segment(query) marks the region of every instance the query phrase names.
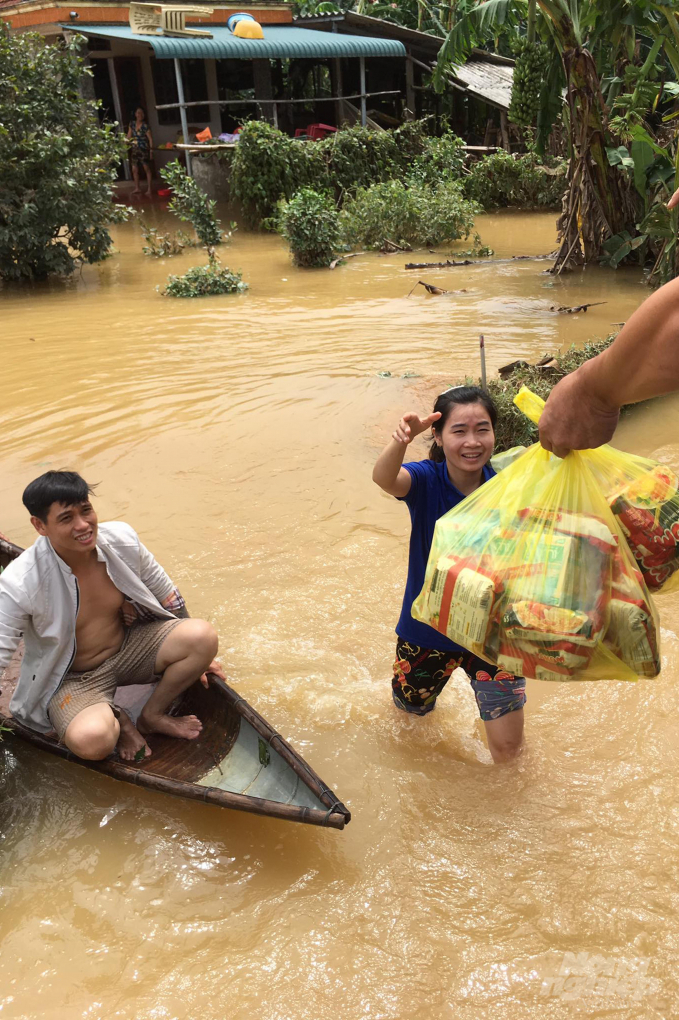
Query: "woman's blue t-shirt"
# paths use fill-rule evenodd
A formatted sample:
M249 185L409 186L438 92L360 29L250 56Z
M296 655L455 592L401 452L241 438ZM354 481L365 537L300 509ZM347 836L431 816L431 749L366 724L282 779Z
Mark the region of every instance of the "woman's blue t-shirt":
M446 462L423 460L402 465L411 475L411 487L407 495L401 498L409 508L412 528L410 540L408 574L401 613L396 630L399 639L422 647L440 650L462 650L453 642L433 628L414 619L411 614L411 606L423 587L427 562L437 520L466 497L450 481ZM496 475L489 463L483 468L482 483Z

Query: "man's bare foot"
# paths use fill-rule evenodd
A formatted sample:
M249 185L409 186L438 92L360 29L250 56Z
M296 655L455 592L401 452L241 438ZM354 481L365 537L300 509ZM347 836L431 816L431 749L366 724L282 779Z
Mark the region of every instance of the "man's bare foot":
M120 735L116 749L121 759L139 761L149 757L152 751L139 731L134 725L126 712L121 710L119 718L120 728Z
M131 194L133 196L141 195L142 193L140 189L136 189L132 191Z
M138 719L139 729L142 733L161 733L169 736L191 740L197 738L202 730L202 722L194 715L177 717L166 715L158 715L148 719L142 714Z

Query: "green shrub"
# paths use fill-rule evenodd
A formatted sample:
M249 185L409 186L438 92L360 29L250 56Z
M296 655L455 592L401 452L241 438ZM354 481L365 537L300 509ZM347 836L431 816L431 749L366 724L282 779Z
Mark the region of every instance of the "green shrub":
M128 217L128 208L114 205L113 194L118 165L125 147L112 124L98 125L98 102L84 100L81 88L89 74L79 54L82 35L61 46L48 45L40 34L18 32L10 35L7 26L0 22L0 279L11 280L44 278L51 274L71 274L80 264L97 262L109 255L112 243L107 226Z
M327 267L333 259L340 242L339 216L332 198L328 195L306 188L297 192L283 208L280 215L281 232L290 245L291 254L296 265L306 267Z
M172 275L168 277L168 282L163 294L174 297L185 297L190 298L211 295L218 295L243 292L247 289L248 285L242 281L242 275L222 266L215 255L211 253L208 265L191 267L183 276Z
M426 139L423 152L415 156L408 170L408 177L409 181L429 184L435 186L444 182L460 182L464 175L465 152L463 140L452 133L447 133L440 137L431 137Z
M431 246L469 236L478 207L465 198L459 185L447 182L434 187L418 184L408 187L400 181L392 180L360 189L345 202L340 218L344 238L352 246L380 249L389 243L420 247Z
M201 245L208 247L212 247L221 243L223 239L220 223L215 214L216 202L210 199L193 178L189 177L184 169L177 160L173 160L160 171L161 177L173 191L173 196L168 206L169 210L176 214L180 220L192 223Z
M551 208L560 206L566 187L567 160L549 160L549 165L541 162L535 154L513 155L504 150L499 151L481 159L470 166L470 172L464 179L464 190L466 195L487 209L503 206L518 206L524 208Z
M295 192L306 187L322 192L333 188L338 197L374 183L403 176L413 161L425 152L428 141L424 121L407 123L393 131L378 131L358 126L343 128L318 143L295 140L265 122L252 121L245 124L233 159L231 175L231 195L241 203L247 222L255 226L273 215L280 199L290 200Z
M249 121L244 126L233 158L230 183L232 196L240 202L247 222L252 226L257 226L264 218L272 216L280 199L290 199L296 190L305 186L323 186L325 166L318 143L296 141L264 121Z

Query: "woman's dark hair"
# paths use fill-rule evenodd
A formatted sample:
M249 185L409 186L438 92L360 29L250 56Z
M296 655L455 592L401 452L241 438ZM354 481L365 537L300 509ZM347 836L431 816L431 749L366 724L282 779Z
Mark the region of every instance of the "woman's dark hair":
M146 112L144 107L139 104L135 107L134 114L135 119L137 110L141 109L143 114L143 118L146 119Z
M433 410L441 413L441 418L436 421L432 427L432 431L436 434L440 434L455 406L479 403L483 405L487 411L492 426L494 431L497 421L497 408L489 394L479 387L462 385L451 388L437 397ZM434 440L429 452L429 459L439 462L445 461L445 455L442 448Z
M84 502L95 492L78 473L69 471L48 471L30 483L23 492L22 502L30 514L46 522L51 505L56 502L66 506L70 506Z

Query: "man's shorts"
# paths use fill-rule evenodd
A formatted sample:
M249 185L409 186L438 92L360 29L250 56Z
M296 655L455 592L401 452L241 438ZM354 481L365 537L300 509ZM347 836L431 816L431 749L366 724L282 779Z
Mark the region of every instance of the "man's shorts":
M441 651L418 646L398 639L392 686L394 703L400 708L412 714L423 715L435 709L436 700L456 668L462 667L469 676L482 720L487 722L523 708L526 701L525 678L516 676L486 662L468 652Z
M163 619L147 623L136 623L126 630L121 649L92 671L69 671L48 704L48 716L62 743L68 725L82 710L96 704L107 703L118 717L119 710L114 704L115 691L120 686L152 683L162 678L154 673L155 661L159 650L168 634L183 621Z

